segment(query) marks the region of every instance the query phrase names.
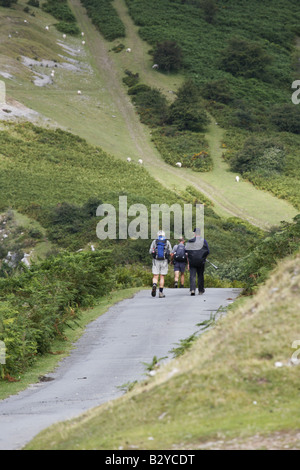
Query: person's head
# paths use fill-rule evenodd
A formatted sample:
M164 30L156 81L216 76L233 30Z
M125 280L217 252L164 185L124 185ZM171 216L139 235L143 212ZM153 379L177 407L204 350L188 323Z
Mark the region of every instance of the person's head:
M165 238L165 232L163 230L159 230L157 234L157 238L161 237Z
M179 243L183 243L184 244L185 243L185 239L182 237L181 236L178 240Z

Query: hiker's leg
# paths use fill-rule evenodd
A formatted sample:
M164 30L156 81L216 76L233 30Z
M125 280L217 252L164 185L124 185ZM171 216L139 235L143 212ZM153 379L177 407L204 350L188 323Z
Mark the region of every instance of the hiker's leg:
M203 263L198 269L198 286L199 292L204 292L204 272L205 264Z
M195 291L196 287L196 278L197 268L190 266L190 291Z
M160 279L159 287L162 289L164 288L165 278L165 277L166 276L162 275L161 274Z
M154 276L153 274L153 279L152 283L154 284L158 284L158 280L159 276L160 275L156 274Z
M180 273L179 269L175 268L178 270L175 271L174 269L174 281L177 282L178 282L179 278L179 273Z
M184 286L184 278L185 280L184 272L182 272L181 275L181 281L180 279L181 286Z

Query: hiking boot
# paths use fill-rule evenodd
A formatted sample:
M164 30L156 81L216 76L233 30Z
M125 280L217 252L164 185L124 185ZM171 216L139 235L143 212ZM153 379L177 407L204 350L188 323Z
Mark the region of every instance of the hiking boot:
M154 297L156 296L156 288L158 287L154 284L152 288L151 294L153 298Z
M165 298L165 294L163 292L159 292L159 298Z
M195 292L196 291L192 290L190 295L193 296L195 296Z
M184 288L184 284L183 286L181 283L180 288Z
M203 295L205 291L205 289L201 290L199 290L199 295Z
M175 282L174 284L174 288L177 288L178 286L178 282Z

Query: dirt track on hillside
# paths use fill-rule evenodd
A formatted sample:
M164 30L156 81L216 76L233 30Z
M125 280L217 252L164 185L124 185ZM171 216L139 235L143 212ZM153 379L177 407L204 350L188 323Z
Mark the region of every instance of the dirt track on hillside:
M149 130L142 125L135 109L121 82L121 78L112 58L109 53L110 46L103 38L96 28L91 22L79 0L70 0L71 6L80 26L85 33L89 50L96 69L106 85L106 90L110 93L112 101L118 110L124 121L138 154L149 172L153 176L164 186L172 190L185 189L188 185L192 185L214 203L216 212L220 215L225 215L237 217L246 220L252 224L264 229L268 229L279 221L274 221L276 215L280 214L279 220L283 220L292 209L286 201L279 200L269 193L257 190L249 183L243 182L242 196L252 202L250 211L242 205L237 205L234 198L229 199L216 182L212 184L199 174L187 169L173 167L165 163L152 143L149 137ZM259 216L256 208L263 205L268 206L270 211L273 207L274 216L265 221L265 216ZM213 121L211 125L214 137L219 135L219 128ZM214 150L218 152L222 141L214 142ZM135 48L139 48L140 38L137 37ZM234 181L234 175L231 180Z

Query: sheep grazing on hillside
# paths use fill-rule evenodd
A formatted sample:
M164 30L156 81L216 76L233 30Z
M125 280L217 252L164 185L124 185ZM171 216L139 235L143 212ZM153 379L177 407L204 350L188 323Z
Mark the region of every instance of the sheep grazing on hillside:
M131 158L129 156L127 159L127 162L131 162Z
M158 64L154 64L152 67L152 69L158 69L159 67L159 65Z
M177 165L175 166L182 167L182 163L181 162L177 162L176 164Z
M143 160L141 159L139 159L138 162L139 164L143 164Z
M66 39L66 34L63 34L63 39Z
M81 33L82 38L85 34L84 32L81 32Z
M85 45L85 41L82 41L82 45Z
M81 95L81 91L79 89L77 92L78 95Z
M130 53L131 52L131 48L127 48L126 51L126 52Z
M27 23L27 20L24 20L24 23Z
M235 182L239 182L240 179L239 176L236 176L235 180L237 181Z
M49 26L46 26L45 28L48 32L49 30Z

